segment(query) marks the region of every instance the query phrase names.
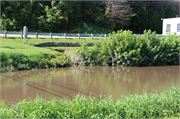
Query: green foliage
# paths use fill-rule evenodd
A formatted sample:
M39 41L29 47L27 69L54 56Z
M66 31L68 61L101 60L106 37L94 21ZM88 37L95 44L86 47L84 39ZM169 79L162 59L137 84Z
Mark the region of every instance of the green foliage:
M119 30L116 35L114 31L112 37L110 33L110 35L109 39L105 39L102 44L97 44L92 48L88 48L86 44L88 43L84 43L80 49L79 47L76 51L78 58L75 60L81 65L101 65L122 66L156 66L175 65L179 65L179 52L180 46L179 48L180 42L179 44L180 37L175 34L173 35L167 35L167 37L156 36L155 32L152 33L149 29L148 33L145 29L144 34L145 35L141 36L133 35L131 31L125 31Z
M53 66L55 67L66 66L70 66L71 64L71 60L69 56L63 54L60 56L56 56L56 57L49 60L48 63Z
M131 8L132 8L135 15L136 16L132 16L130 20L126 21L129 23L127 25L122 28L121 26L117 24L118 27L114 28L117 29L128 29L132 31L134 32L132 33L138 33L142 34L145 29L152 29L150 30L155 31L159 34L163 33L162 32L162 22L161 18L173 18L177 15L179 14L177 9L179 8L174 6L168 5L170 6L161 6L161 3L156 1L151 1L149 4L157 5L155 6L148 5L148 3L141 4L140 6L138 5L133 5L132 3ZM141 30L135 30L135 28L141 28ZM173 2L169 1L171 5L172 3L173 5Z
M2 12L2 16L1 25L2 29L10 31L13 31L22 30L23 26L27 26L29 31L33 30L36 31L37 29L38 24L37 17L44 12L41 11L41 6L40 8L39 2L29 1L30 2L14 1L3 1L2 3L1 1Z
M33 55L27 56L23 54L16 52L0 52L1 60L1 66L0 71L3 72L13 71L20 70L25 70L34 69L45 68L58 67L65 66L69 66L71 65L71 61L69 57L63 55L59 56L55 56L51 55L47 56L45 55Z
M25 99L13 105L7 104L3 101L0 102L0 118L173 118L178 118L180 109L180 88L172 87L171 89L164 92L160 92L160 94L154 93L150 94L144 93L141 95L136 94L127 96L128 97L123 97L117 100L113 100L111 96L107 98L102 96L103 95L97 96L93 96L91 95L86 98L82 94L77 95L74 99L70 100L71 99L53 99L50 101L45 100L38 96L34 100L26 101Z
M62 23L62 19L64 19L64 16L63 18L62 13L60 9L59 10L57 4L55 4L55 1L52 1L51 3L51 7L47 6L44 6L44 10L46 14L47 15L43 15L38 18L39 22L38 20L39 29L43 29L43 31L47 31L50 32L55 31L53 32L58 32L57 26L58 27L60 27Z
M29 1L2 1L1 4L2 9L1 26L1 30L12 31L22 31L23 26L28 26L28 31L33 32L53 32L86 33L108 33L113 30L117 31L119 29L129 29L136 33L135 28L141 28L140 34L146 29L151 29L152 31L156 31L159 35L162 31L162 23L161 18L166 18L175 17L178 13L178 9L176 5L172 6L171 5L167 6L163 6L158 2L153 1L151 2L157 6L151 6L147 5L148 3L141 4L141 6L134 5L131 3L130 9L133 9L133 13L129 19L124 20L123 24L119 23L111 22L109 18L110 18L109 13L108 15L109 8L106 8L106 5L101 2L96 2L86 3L82 2L62 1L56 2L58 1L45 1L47 2L40 1L36 1L33 0ZM121 15L121 17L117 17L118 13L117 10L115 10L116 14L110 17L118 20L128 16L127 15L123 16L124 10ZM93 30L89 31L85 29L82 25L81 21L87 23ZM92 32L95 30L97 32Z
M87 32L83 30L83 28L79 29L82 31L76 30L82 25L81 21L82 21L96 25L100 25L99 28L108 24L107 15L106 15L99 9L103 9L103 6L96 3L90 3L86 4L79 2L59 1L60 2L54 1L45 2L31 1L2 1L2 14L1 27L3 30L12 31L21 31L24 25L28 27L28 31L47 32L77 32L83 33Z
M177 14L178 16L178 9L174 6L172 7L171 7L167 14L168 17L171 18L176 16Z

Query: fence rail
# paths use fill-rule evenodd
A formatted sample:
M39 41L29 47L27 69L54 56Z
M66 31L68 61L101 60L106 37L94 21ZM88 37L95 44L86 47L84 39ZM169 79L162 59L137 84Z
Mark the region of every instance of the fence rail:
M34 37L38 38L38 36L44 37L48 37L47 36L52 39L54 35L55 36L61 37L60 36L62 37L60 38L64 38L66 39L67 37L71 37L80 38L78 39L88 37L93 39L93 37L99 38L103 37L105 38L109 37L109 34L88 34L72 33L45 33L31 32L27 32L27 35L34 35ZM11 35L9 36L14 35L16 37L20 37L16 35L20 35L22 39L23 37L23 32L14 32L4 31L0 31L0 36L3 36L4 35L6 39L7 37L7 35ZM158 35L162 36L160 37L165 36L167 35L158 34L155 35L160 36ZM142 34L135 34L138 35L144 35ZM31 36L30 36L28 37L33 37Z

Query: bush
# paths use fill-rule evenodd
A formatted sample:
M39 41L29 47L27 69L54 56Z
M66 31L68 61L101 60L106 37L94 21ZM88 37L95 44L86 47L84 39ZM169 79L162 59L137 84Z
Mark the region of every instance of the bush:
M86 44L88 43L84 43L81 48L76 49L77 56L80 58L76 58L76 62L78 62L78 64L85 65L100 65L121 66L156 66L175 65L179 65L179 55L180 55L179 51L180 47L179 48L180 42L179 43L180 38L180 34L178 37L176 34L170 35L165 36L167 37L156 36L156 32L152 33L149 29L148 33L145 29L143 36L138 36L135 34L133 35L131 31L123 31L121 30L116 33L116 35L114 31L112 35L110 33L109 39L103 39L105 40L101 44L97 44L92 48L88 48Z
M62 55L58 56L48 55L50 56L40 55L33 55L27 56L23 54L21 54L17 52L0 52L1 60L1 66L0 71L3 72L13 71L20 70L36 69L45 68L56 67L67 66L71 65L71 61L69 57L67 56Z

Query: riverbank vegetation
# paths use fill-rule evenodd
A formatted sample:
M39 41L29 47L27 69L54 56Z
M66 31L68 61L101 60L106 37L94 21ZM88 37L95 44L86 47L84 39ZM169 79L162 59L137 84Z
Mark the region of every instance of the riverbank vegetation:
M83 39L69 38L70 39L58 38L51 39L49 38L37 38L39 39L33 38L28 38L28 44L26 45L23 44L23 39L14 37L9 37L6 39L1 37L0 42L0 46L1 50L0 51L1 61L1 65L0 72L14 71L19 70L38 69L43 68L47 68L65 66L70 66L72 63L70 58L69 55L64 54L54 50L65 50L70 50L74 51L75 49L75 47L35 47L34 44L42 42L78 42L83 43L84 41ZM84 39L91 42L100 42L103 40L100 38L96 38L92 39L91 38L87 39Z
M64 66L70 66L71 64L71 62L70 57L67 56L63 54L55 55L50 54L42 55L25 55L21 53L17 52L0 52L1 60L1 66L0 71L3 72L13 71L22 70L38 69L47 68L54 68Z
M78 39L44 39L28 38L28 45L23 45L22 39L18 38L10 38L6 39L2 38L0 41L1 53L1 72L8 71L20 70L38 68L43 68L65 66L70 66L72 63L72 59L74 64L81 65L87 65L102 66L106 65L113 66L158 66L175 65L179 65L180 36L178 36L175 34L162 37L160 36L156 36L155 32L152 33L151 30L145 31L143 36L138 36L134 34L130 31L125 31L119 30L115 35L115 31L108 39L88 39L84 40ZM83 46L76 49L76 47L71 48L63 47L65 48L57 47L34 47L34 44L37 43L51 41L60 42L62 41L81 42ZM70 49L65 54L58 52L52 50L60 50ZM95 45L92 47L87 47L87 42L93 42ZM68 55L67 54L71 55L71 59ZM101 44L98 43L101 42Z
M148 94L149 93L144 93L140 95L135 94L120 98L118 100L114 100L110 95L108 98L101 96L103 95L97 96L91 96L86 97L80 94L75 97L75 98L71 100L66 98L62 99L52 99L50 102L38 96L34 100L26 101L27 100L20 101L15 104L5 104L5 100L0 102L0 118L179 118L180 116L179 111L180 113L180 89L176 87L172 87L172 88L164 92L157 93L159 92Z
M143 36L137 36L135 33L134 36L130 30L126 31L119 30L115 35L115 31L113 34L114 35L109 37L109 39L104 39L104 40L101 44L97 44L92 48L88 48L88 47L85 42L81 47L76 50L77 55L74 60L76 64L83 65L100 65L121 66L158 66L175 65L179 65L180 45L180 34L178 37L176 34L164 36L165 37L157 36L156 37L156 32L151 33L151 30L146 31L145 29Z
M51 39L41 39L29 38L28 41L29 41L28 45L23 45L23 39L17 38L12 38L12 37L7 39L1 38L0 43L1 52L0 50L1 64L1 66L0 71L3 72L21 70L35 69L46 68L51 68L63 66L69 66L71 65L71 61L69 57L69 56L59 52L54 51L50 50L52 49L35 47L33 46L36 42L38 43L44 41L42 40L48 41ZM57 40L58 39L54 40L57 41Z

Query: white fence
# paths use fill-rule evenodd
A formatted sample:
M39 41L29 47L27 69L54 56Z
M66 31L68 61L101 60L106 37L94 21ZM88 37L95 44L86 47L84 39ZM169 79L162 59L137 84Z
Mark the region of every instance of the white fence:
M53 36L55 38L66 38L64 39L71 38L80 38L78 39L83 38L93 38L91 39L96 38L102 38L100 37L106 38L110 35L108 34L87 34L73 33L75 34L69 33L45 33L31 32L27 32L27 37L32 37L39 38L37 37L51 38L52 40ZM23 32L12 32L4 31L0 31L0 36L5 36L3 37L7 38L7 36L20 37L23 39ZM159 34L156 34L161 36L161 37L165 35ZM139 35L144 35L142 34L136 34Z
M31 32L27 32L27 36L28 35L27 37L36 37L36 38L41 37L48 37L52 39L53 37L58 38L56 37L60 38L64 38L67 39L67 37L72 38L72 37L75 38L80 38L78 39L83 38L92 38L92 40L95 36L95 38L99 38L103 37L106 38L110 35L108 34L85 34L75 33L77 34L73 33L75 34L71 33L45 33ZM6 39L8 35L9 36L19 37L23 38L23 32L12 32L4 31L0 31L0 36L4 36Z

